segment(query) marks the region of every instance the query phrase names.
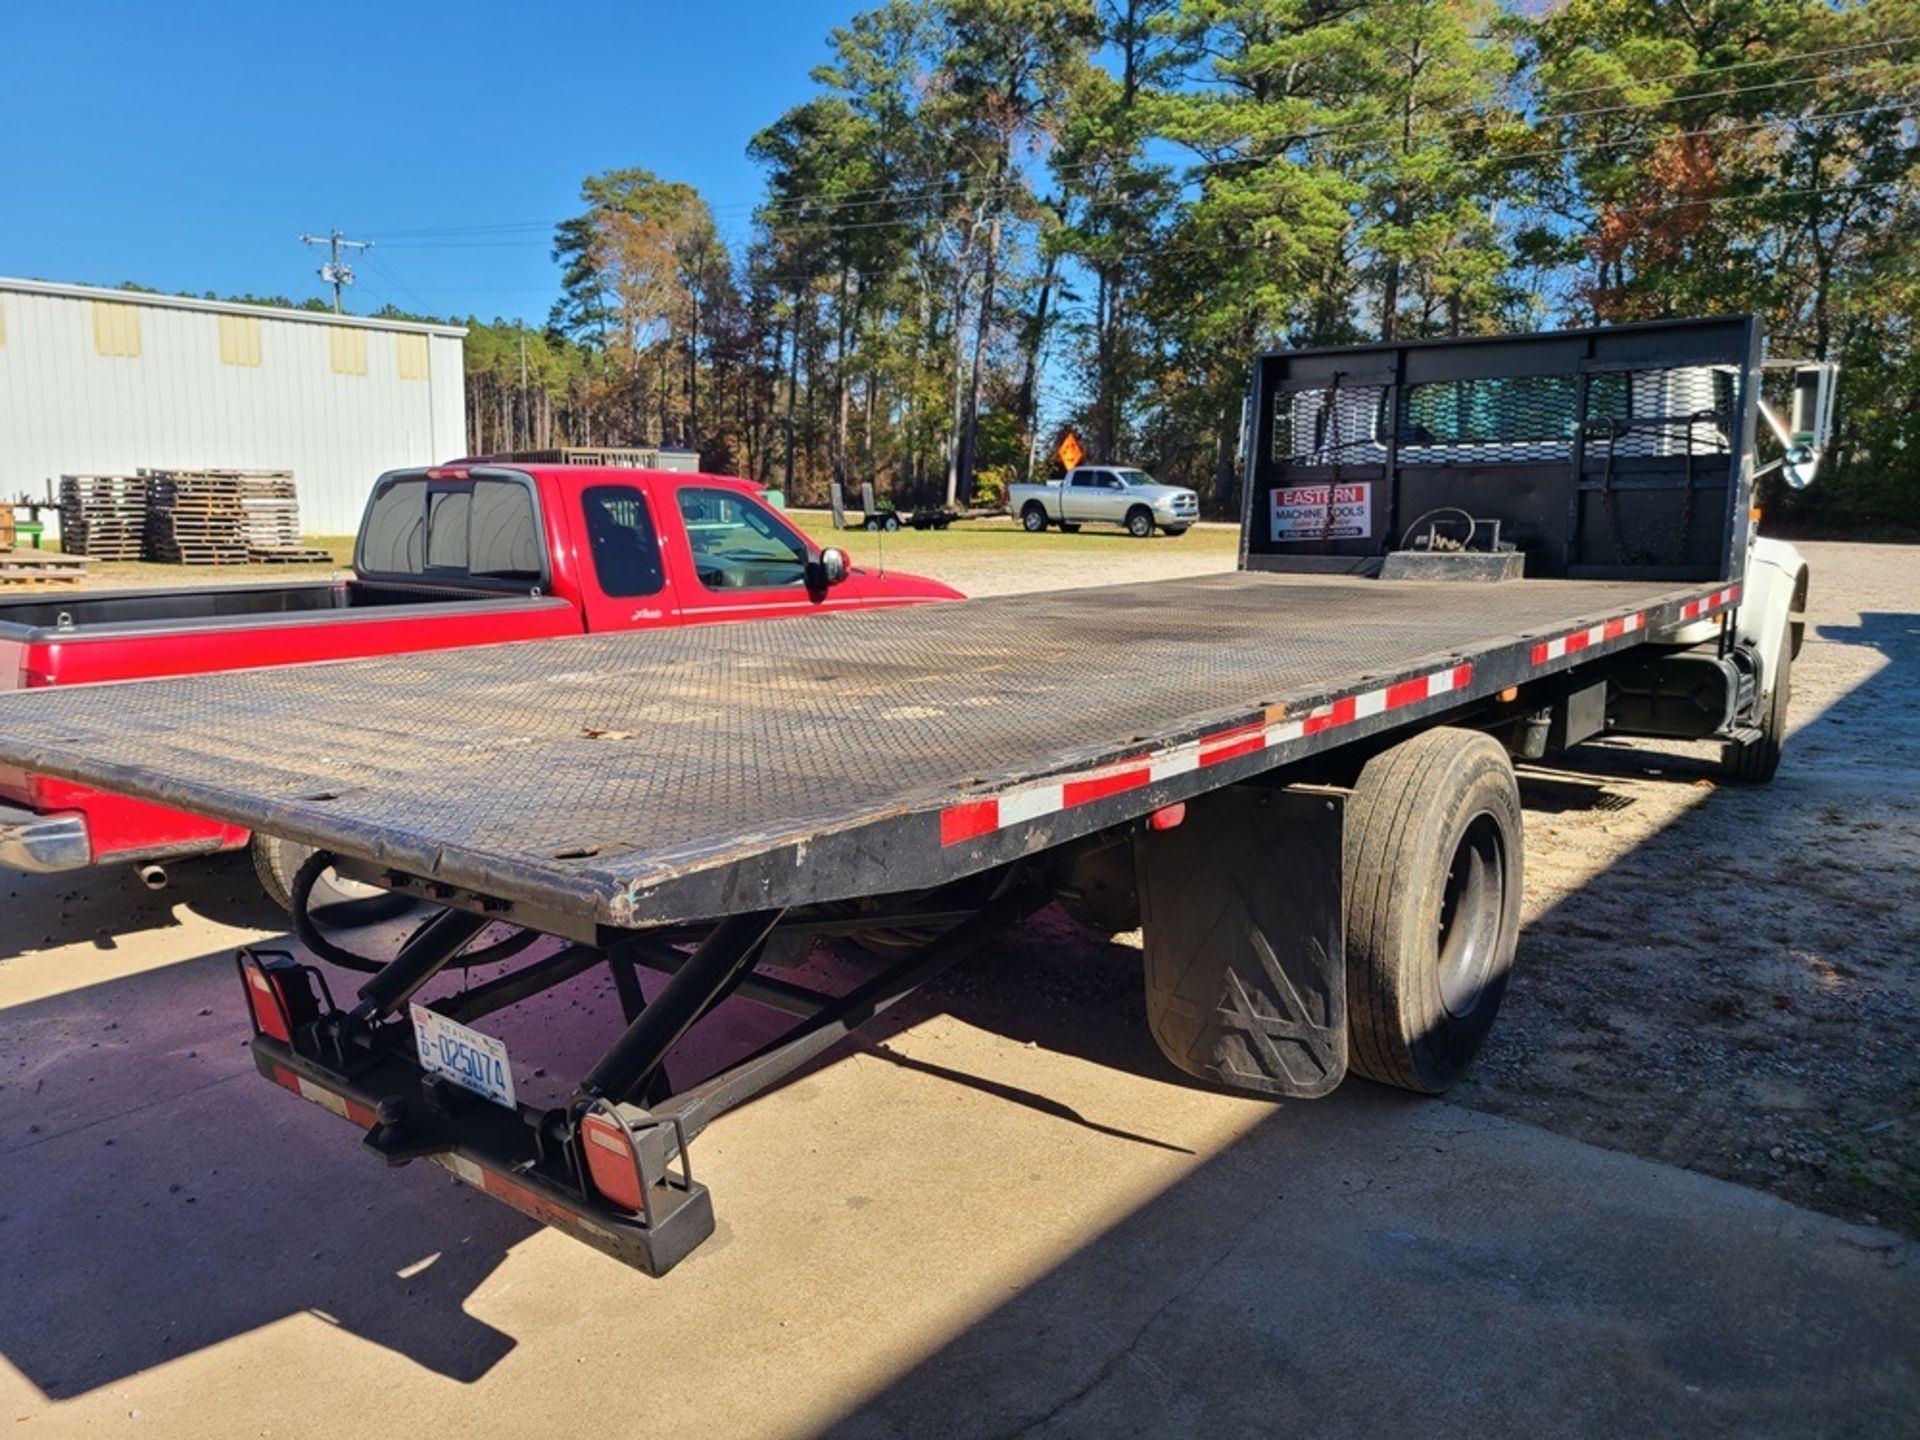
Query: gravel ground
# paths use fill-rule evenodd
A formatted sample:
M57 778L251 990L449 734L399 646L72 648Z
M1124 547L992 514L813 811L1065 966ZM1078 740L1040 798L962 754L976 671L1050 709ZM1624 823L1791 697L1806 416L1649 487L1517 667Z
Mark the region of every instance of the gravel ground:
M1804 546L1813 574L1808 640L1794 670L1793 735L1776 782L1758 790L1718 783L1713 748L1636 742L1580 749L1563 769L1530 769L1522 777L1528 831L1527 924L1505 1010L1477 1067L1453 1098L1591 1141L1772 1190L1799 1203L1920 1233L1920 736L1920 550L1820 542Z

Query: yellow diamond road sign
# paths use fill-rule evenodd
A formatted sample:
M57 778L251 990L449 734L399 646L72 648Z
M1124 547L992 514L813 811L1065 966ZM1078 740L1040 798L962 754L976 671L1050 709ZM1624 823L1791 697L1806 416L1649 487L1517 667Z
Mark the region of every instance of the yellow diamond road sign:
M1079 465L1085 453L1075 434L1069 431L1059 446L1056 452L1057 457L1064 468L1070 471Z

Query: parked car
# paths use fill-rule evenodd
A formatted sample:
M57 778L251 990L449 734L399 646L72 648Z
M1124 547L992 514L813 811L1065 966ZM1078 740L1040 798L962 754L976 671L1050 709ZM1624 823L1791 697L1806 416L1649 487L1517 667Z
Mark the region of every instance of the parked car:
M1198 519L1198 495L1191 489L1161 484L1146 472L1132 467L1095 465L1075 467L1063 480L1009 486L1009 508L1028 532L1039 533L1051 523L1072 534L1088 523L1119 525L1138 538L1149 538L1157 528L1174 537L1184 533Z
M373 487L357 541L352 577L285 583L106 591L0 598L0 690L152 678L558 637L958 599L961 593L935 580L894 572L874 574L851 567L844 552L814 544L745 480L694 473L476 461L386 474ZM133 862L157 889L171 861L254 845L256 864L268 892L283 903L304 850L223 822L0 765L0 866L40 873Z

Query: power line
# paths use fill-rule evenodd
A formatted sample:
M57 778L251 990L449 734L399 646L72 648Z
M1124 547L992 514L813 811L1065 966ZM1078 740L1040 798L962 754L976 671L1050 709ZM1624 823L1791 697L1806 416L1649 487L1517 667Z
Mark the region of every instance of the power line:
M1903 179L1891 179L1843 186L1819 186L1769 190L1751 194L1684 198L1638 206L1609 207L1612 214L1633 214L1727 205L1768 203L1777 200L1803 196L1848 194L1896 187L1909 183ZM1171 255L1236 253L1267 248L1266 239L1222 244L1159 246L1116 254L1111 259L1116 263L1151 260ZM772 274L756 277L771 284L794 283L839 278L839 271L817 273ZM899 279L900 271L849 272L847 279L863 282Z
M899 184L851 189L832 201L797 200L760 202L749 208L762 215L790 210L818 213L888 204L907 199L929 200L965 196L985 198L998 191L1019 189L1025 182L1010 181L998 186L953 186L942 180L925 183L938 188L917 190ZM1654 85L1774 65L1787 65L1912 43L1920 34L1892 37L1629 80L1632 85ZM1772 82L1547 115L1545 120L1556 121L1638 110L1784 88L1855 75L1871 67L1861 66ZM552 231L557 221L530 221L387 232L388 242L449 236L500 234L526 230ZM1321 128L1290 139L1287 148L1383 122L1372 117ZM1621 88L1610 82L1554 92L1548 99L1556 100ZM1485 113L1482 105L1468 104L1428 112L1427 119L1445 119L1456 115ZM1200 162L1194 169L1258 162L1260 156L1239 156ZM1055 175L1097 168L1108 161L1100 160L1054 168Z

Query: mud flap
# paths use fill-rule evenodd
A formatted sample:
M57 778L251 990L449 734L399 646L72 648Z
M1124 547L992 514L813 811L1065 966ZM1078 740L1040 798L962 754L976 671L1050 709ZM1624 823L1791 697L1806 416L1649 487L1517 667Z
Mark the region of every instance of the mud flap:
M1236 786L1189 803L1184 822L1170 830L1146 832L1136 843L1150 1030L1174 1065L1199 1078L1264 1096L1315 1098L1336 1089L1348 1069L1341 895L1343 797L1337 790Z

